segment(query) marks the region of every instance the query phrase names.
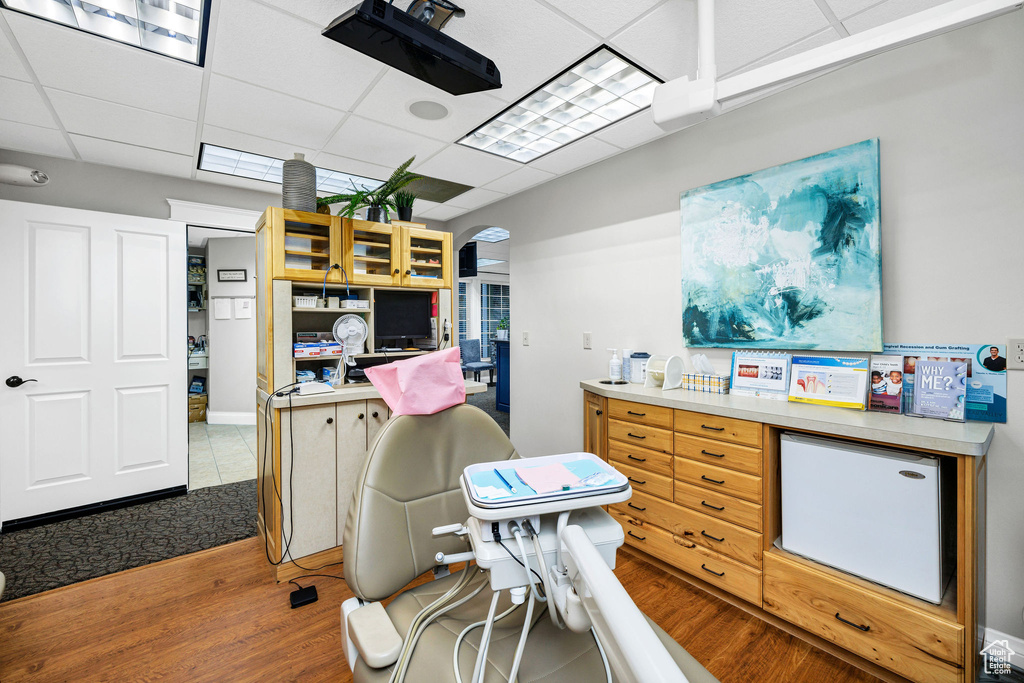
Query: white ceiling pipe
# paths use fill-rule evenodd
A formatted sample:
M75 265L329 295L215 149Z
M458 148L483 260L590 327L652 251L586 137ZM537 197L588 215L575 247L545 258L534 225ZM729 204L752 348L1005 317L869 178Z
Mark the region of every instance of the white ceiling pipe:
M715 45L714 0L698 0L697 8L698 22L698 67L696 80L691 81L687 75L655 87L652 105L652 115L656 124L666 130L676 130L690 126L720 113L716 86L717 68L715 58Z

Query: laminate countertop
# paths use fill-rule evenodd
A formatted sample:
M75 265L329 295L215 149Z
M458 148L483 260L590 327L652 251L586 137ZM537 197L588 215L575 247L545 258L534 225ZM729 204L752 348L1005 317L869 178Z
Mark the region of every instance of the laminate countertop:
M345 385L330 392L302 396L296 393L283 397L274 397L271 403L271 407L280 409L360 400L377 399L382 398L379 392L371 383L362 383ZM488 386L484 383L465 379L466 395L476 394L486 391ZM263 405L268 400L268 393L257 389L259 405Z
M769 424L775 426L872 441L904 448L925 450L972 456L982 456L986 454L994 434L994 425L982 422L956 422L806 404L736 395L703 393L681 389L645 388L642 384L610 385L596 379L580 381L580 387L599 396Z

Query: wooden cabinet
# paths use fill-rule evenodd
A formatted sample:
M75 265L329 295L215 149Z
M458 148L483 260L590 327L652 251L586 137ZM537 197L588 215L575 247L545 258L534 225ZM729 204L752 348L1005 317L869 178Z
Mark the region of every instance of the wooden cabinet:
M425 288L429 289L448 288L452 287L452 245L450 233L426 229L422 224L393 222L395 229L400 231L401 254L402 260L400 285L407 287Z
M352 284L397 286L402 283L401 227L355 219L343 219L343 238L344 267Z
M607 438L606 399L590 392L584 392L584 428L583 451L591 453L606 461L608 460Z
M327 282L340 282L344 279L337 270L329 271L331 264L340 264L342 260L342 243L343 237L340 217L313 213L295 211L278 207L269 207L260 218L256 228L258 243L262 232L267 234L267 251L263 256L269 261L271 278L298 281L323 282L326 274Z

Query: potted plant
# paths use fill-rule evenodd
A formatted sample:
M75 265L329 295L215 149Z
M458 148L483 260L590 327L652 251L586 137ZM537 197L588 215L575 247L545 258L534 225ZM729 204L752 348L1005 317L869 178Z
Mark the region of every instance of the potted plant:
M392 197L398 216L398 220L407 222L412 220L412 208L417 195L407 190L398 190Z
M496 335L496 339L501 340L508 340L509 334L509 317L503 317L498 323Z
M356 211L363 207L367 207L367 220L377 222L386 222L388 218L388 208L396 208L393 196L397 192L422 176L409 172L408 167L414 162L415 156L409 159L397 168L386 181L376 188L371 190L357 188L353 184L353 192L326 197L318 198L318 211L320 206L329 206L336 203L347 202L347 206L338 214L348 218L354 217Z

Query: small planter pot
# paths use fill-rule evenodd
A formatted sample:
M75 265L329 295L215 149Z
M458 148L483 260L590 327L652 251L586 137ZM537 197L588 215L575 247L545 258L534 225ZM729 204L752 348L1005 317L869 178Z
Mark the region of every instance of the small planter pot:
M397 215L399 221L408 222L412 220L412 207L397 207Z
M386 207L380 206L369 206L366 211L366 220L372 222L386 222L388 218Z
M508 341L509 330L505 329L496 330L496 339L504 341Z

